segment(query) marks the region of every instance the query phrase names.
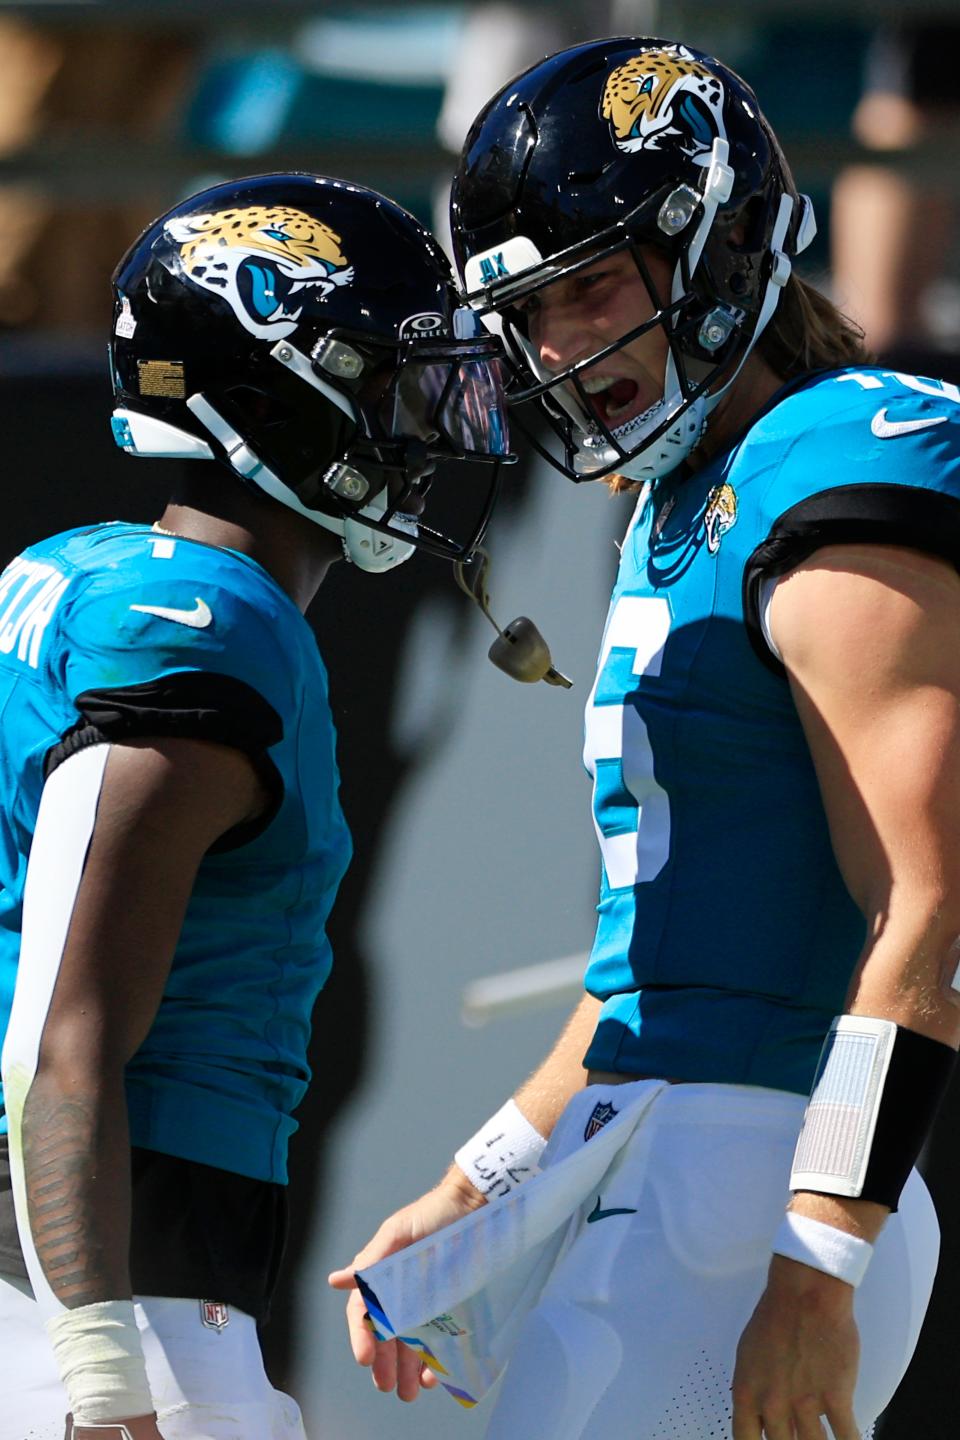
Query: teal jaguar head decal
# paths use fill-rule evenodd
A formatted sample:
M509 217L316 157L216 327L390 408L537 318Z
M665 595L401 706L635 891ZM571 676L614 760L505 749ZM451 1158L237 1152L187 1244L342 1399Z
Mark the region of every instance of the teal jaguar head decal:
M300 317L305 291L316 291L322 299L336 287L351 284L354 272L341 248L341 239L328 226L299 210L284 206L252 206L171 219L164 228L167 236L179 245L183 274L193 283L224 298L248 332L265 339L281 339L293 332Z

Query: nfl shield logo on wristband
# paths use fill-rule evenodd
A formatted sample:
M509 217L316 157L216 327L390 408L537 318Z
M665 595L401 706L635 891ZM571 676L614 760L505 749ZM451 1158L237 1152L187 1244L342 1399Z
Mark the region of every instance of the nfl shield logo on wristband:
M229 1322L229 1308L225 1303L207 1300L201 1300L199 1304L202 1323L205 1327L222 1331Z
M591 1113L584 1131L584 1141L588 1141L602 1129L619 1112L608 1102L598 1102Z

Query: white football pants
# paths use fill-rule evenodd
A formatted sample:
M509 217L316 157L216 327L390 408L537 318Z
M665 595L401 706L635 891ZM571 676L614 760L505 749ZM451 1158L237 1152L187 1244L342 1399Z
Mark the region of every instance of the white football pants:
M606 1440L724 1440L732 1434L730 1390L737 1342L765 1286L771 1242L784 1213L793 1153L805 1106L804 1097L749 1087L678 1083L664 1088L573 1221L567 1243L538 1301L525 1320L486 1432L487 1440ZM854 1414L865 1437L900 1382L916 1343L936 1270L940 1234L930 1197L916 1171L906 1186L899 1212L888 1220L855 1301L862 1351ZM555 1161L581 1144L599 1092L616 1103L616 1089L590 1086L572 1099L551 1142Z
M135 1308L163 1440L306 1440L299 1409L293 1400L273 1388L265 1375L254 1319L231 1308L228 1323L218 1330L204 1325L197 1300L138 1297ZM0 1279L0 1440L63 1440L67 1401L35 1302L16 1284Z

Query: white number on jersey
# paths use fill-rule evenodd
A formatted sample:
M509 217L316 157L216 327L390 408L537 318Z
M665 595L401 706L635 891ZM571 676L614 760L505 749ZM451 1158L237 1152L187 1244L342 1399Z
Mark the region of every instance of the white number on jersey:
M623 651L632 652L632 675L658 676L671 619L668 601L661 597L622 596L616 604L605 633L594 686L586 705L584 763L594 780L594 820L609 886L620 888L655 879L669 855L670 819L669 799L654 777L652 752L646 727L634 706L597 703L597 693L611 664L624 662ZM608 808L606 834L596 818Z
M70 580L49 563L29 560L21 556L11 562L0 577L0 653L9 654L16 648L17 658L36 670L39 665L40 648L47 628Z

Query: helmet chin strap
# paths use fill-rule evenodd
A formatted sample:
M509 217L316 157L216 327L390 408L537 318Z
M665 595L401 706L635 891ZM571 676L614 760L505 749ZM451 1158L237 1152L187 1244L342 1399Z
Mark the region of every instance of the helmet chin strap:
M394 568L413 556L415 545L367 526L360 519L338 517L305 507L291 488L263 463L248 444L201 393L187 397L186 406L222 446L232 467L245 479L290 509L341 538L346 559L368 573L380 573ZM382 493L357 513L379 520L386 511L386 498ZM411 531L415 534L415 521L407 522Z

